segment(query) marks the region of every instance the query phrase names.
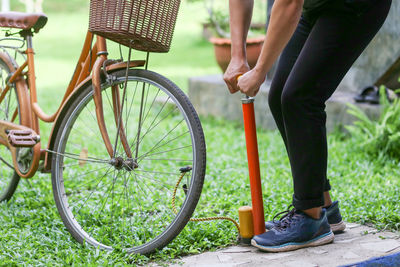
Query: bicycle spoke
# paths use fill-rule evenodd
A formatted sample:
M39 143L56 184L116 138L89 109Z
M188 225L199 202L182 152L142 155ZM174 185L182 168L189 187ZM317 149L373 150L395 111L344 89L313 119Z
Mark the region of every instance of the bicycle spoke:
M155 197L156 197L158 201L156 202L159 204L161 204L165 202L160 199L159 195L155 195ZM142 190L142 191L146 196L146 194L138 181L137 177L136 179L138 187ZM153 192L152 191L147 185L145 181L142 181L144 186L146 186L149 191L149 192ZM164 204L164 209L162 210L168 210L168 207ZM139 177L141 176L136 173L134 173L135 176L139 176ZM168 192L170 189L167 188L166 192Z
M135 174L135 180L137 187L138 188L142 191L144 196L148 195L146 194L141 186L141 184L139 183L137 178ZM142 204L139 204L140 210L142 214L146 214L145 213L143 210ZM145 240L145 242L147 242L147 238L146 231L143 232L143 233ZM145 222L145 221L143 217L144 216L139 216L141 217L141 220L144 224ZM158 199L159 201L159 203L161 203L160 199ZM128 174L131 176L131 173Z
M136 193L134 193L128 188L131 193L131 194L136 201L137 205L139 208L141 214L145 214L144 213L142 205L137 196L139 195ZM143 195L147 195L142 189L140 186L140 184L138 183L136 178L131 179L129 180L135 180L137 187L135 188L139 188L145 194ZM140 215L141 225L146 225L144 220ZM132 178L130 172L128 172L124 174L128 174L128 177ZM130 216L130 223L132 229L132 216ZM128 201L128 206L130 202L131 201Z
M128 125L128 119L130 116L132 108L136 94L137 90L138 82L136 82L135 90L134 91L129 109L128 115L126 116L125 125ZM126 132L126 136L128 136L128 132ZM128 128L129 127L126 127L126 131Z
M84 126L88 128L90 132L91 131L94 135L95 136L98 138L100 143L104 144L104 142L101 136L100 132L96 133L94 132L92 128L89 128L87 126L87 124L83 123ZM97 119L89 109L86 105L85 105L84 109L89 113L91 118L93 119L94 123L93 125L97 127L98 127L98 123ZM79 119L81 118L79 117L78 117ZM76 130L76 129L77 128L73 129Z
M109 174L110 170L111 168L112 170L112 166L110 166L110 167L106 172L100 179L98 183L97 183L95 187L92 191L88 198L86 198L85 202L82 204L76 213L79 213L80 210L86 203L90 198L97 188L100 183L104 178L105 177ZM72 205L71 208L75 207L75 205Z
M137 176L152 180L153 181L157 183L157 184L161 184L162 185L164 189L170 190L174 185L166 183L166 182L159 180L154 178L154 176L149 176L147 175L151 175L152 172L149 172L141 171L147 174L140 174L136 172L135 171L135 175L137 175Z
M87 130L93 134L93 138L94 137L98 140L96 140L99 144L103 144L104 146L104 142L99 134L94 132L94 130L92 128L88 127L87 123L82 122L82 124ZM73 130L80 133L80 135L87 135L87 132L84 132L82 131L77 127ZM97 120L95 126L98 127ZM79 117L77 118L81 121L82 119Z
M114 107L111 100L110 99L109 94L110 93L103 91L107 98L107 101L112 114L115 116L114 113ZM114 152L119 149L119 142L117 145L117 141L119 130L117 130L115 136L115 147L113 148ZM115 115L119 118L120 116L120 114L119 113ZM119 125L119 119L116 123ZM112 118L114 118L114 122L115 121L115 117ZM118 148L117 146L118 144ZM119 106L119 103L118 104ZM103 142L104 144L104 141ZM115 155L114 156L115 158Z
M171 130L160 139L150 150L142 155L144 157L149 154L155 150L168 144L180 138L186 134L190 132L188 131L186 132L172 139L171 139L160 145L159 145L170 133L176 129L176 128L183 120L179 123Z
M169 172L165 172L153 171L149 171L140 169L136 169L136 171L144 172L148 173L161 174L166 174L170 175L179 176L180 174L179 172L175 173Z
M142 136L142 138L139 142L139 143L143 141L144 137L149 133L163 121L171 114L174 112L177 107L175 107L175 109L170 111L166 116L161 119L158 123L154 125L151 129L149 128L146 133Z
M123 175L123 191L121 195L120 193L120 197L117 202L118 203L120 203L122 196L124 197L123 200L123 204L125 204L127 199L126 194L127 186L126 171ZM126 215L126 209L125 211L123 207L122 210L122 231L125 231ZM128 208L127 210L129 213L129 203L126 204L128 204ZM125 205L122 206L125 207Z
M80 176L75 176L74 179L76 179L76 180L94 172L104 169L108 167L111 167L109 166L104 166L104 167L93 170L79 175ZM80 188L81 188L85 186L98 179L97 177L95 178L94 178L90 180L85 183L81 184L79 184L75 187Z
M108 190L109 186L100 199L103 199L105 200L103 201L103 205L102 203L101 208L99 212L97 213L100 214L102 212L108 199L110 195L110 192L113 190ZM113 181L111 185L110 186L114 186L116 177L119 175L119 172L117 176L115 174L116 171L114 169L113 180ZM106 192L108 192L107 197L104 199L104 197L104 196ZM93 215L96 214L95 212Z
M99 201L104 200L102 203L100 211L98 211L97 214L100 214L101 210L102 212L104 208L109 196L109 192L107 195L107 198L104 199L104 197L107 191L108 193L108 187L106 191L103 194L100 199L101 200ZM114 171L113 177L113 181L115 178L115 172L116 172L114 168L113 173ZM92 213L91 215L96 218L96 214L96 213ZM89 231L94 228L90 227L89 226ZM98 217L97 217L98 220L100 218Z
M159 195L155 194L157 195L155 195L158 201L156 202L163 205L164 208L161 210L168 210L168 206L165 204L161 204L163 203L166 202L161 200ZM148 190L154 193L153 190L150 189L146 183L148 181L143 181L143 185L148 188ZM171 191L172 193L171 189L168 189L164 192L169 192ZM139 177L141 176L136 173L135 172L135 176L138 175ZM158 214L158 218L160 218L161 214ZM168 196L166 197L169 199L172 197ZM169 206L169 202L167 202L168 204Z
M166 100L161 108L153 120L149 127L146 131L144 135L142 137L142 141L143 139L147 134L148 133L150 128L158 117L160 113L161 113L165 106L167 102ZM133 141L133 143L135 143L137 140L137 135ZM131 149L132 147L134 144L133 144L130 147ZM159 124L157 124L153 127L155 127ZM169 114L166 115L169 116Z
M187 162L193 162L193 160L187 159L181 159L165 158L144 158L140 160L151 161L170 161Z
M63 153L59 153L48 149L44 150L49 153L52 153L56 155L61 156L72 159L76 160L80 160L85 162L88 163L109 163L109 160L98 159L96 158L91 157L85 158L80 158L80 155L72 153L67 153L69 152Z
M159 152L146 155L146 156L150 156L157 155L165 153L179 150L187 148L192 147L191 145L186 145L188 146L185 146L177 148L172 149ZM139 157L137 158L141 160L143 156L141 156Z
M112 228L114 227L112 227L114 212L114 190L116 178L116 176L113 180L112 186L111 201L111 220L109 222L110 235L111 237L113 236L112 233ZM118 173L117 177L119 175L119 171ZM111 222L111 226L110 224Z
M148 129L148 131L143 135L141 141L140 139L139 144L143 141L145 136L149 133L157 126L158 126L159 122L160 124L162 120L163 121L166 117L170 116L168 115L174 111L171 111L171 112L166 115L168 116L166 116L155 125L154 125L152 129Z
M152 101L152 102L143 120L143 126L144 124L147 119L149 113L155 102L157 98L159 93L160 93L160 89L158 89L158 90Z

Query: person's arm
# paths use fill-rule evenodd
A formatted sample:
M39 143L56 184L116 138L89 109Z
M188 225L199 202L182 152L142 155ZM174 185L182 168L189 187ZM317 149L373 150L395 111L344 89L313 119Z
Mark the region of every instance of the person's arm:
M259 88L264 81L267 73L270 69L286 45L293 34L298 24L301 14L304 0L275 0L271 13L270 21L262 50L256 65L253 69L242 76L239 81L238 84L240 91L249 96L254 96L258 93Z
M224 75L224 79L231 93L239 91L237 84L237 77L249 71L250 69L247 62L246 51L246 40L251 21L254 0L230 0L229 3L230 23L231 39L232 46L231 47L231 60L229 65Z

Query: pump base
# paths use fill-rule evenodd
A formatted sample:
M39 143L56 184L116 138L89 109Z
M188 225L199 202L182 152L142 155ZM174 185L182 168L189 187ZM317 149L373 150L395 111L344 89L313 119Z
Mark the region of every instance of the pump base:
M240 237L240 241L239 239L240 244L247 245L251 245L251 242L252 238L246 238Z

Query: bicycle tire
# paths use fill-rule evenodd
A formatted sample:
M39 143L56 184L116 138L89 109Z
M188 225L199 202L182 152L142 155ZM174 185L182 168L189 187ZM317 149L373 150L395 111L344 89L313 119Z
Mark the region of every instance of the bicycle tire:
M90 136L92 131L99 131L97 125L89 128L89 121L95 121L94 114L85 110L93 106L93 90L91 85L87 85L75 100L69 104L69 108L63 117L56 137L54 153L52 160L52 182L55 201L65 227L78 242L109 250L117 248L132 253L147 254L164 247L182 231L193 213L200 196L204 179L206 163L206 148L201 124L196 112L186 95L172 82L157 73L145 70L135 69L129 71L126 95L136 97L136 89L142 87L142 91L140 104L146 93L147 113L145 105L143 112L136 112L139 116L143 115L141 127L148 127L146 132L137 138L137 130L131 133L127 126L140 125L140 121L125 123L125 131L128 138L137 139L135 151L148 151L136 157L138 165L145 165L134 170L112 166L101 176L100 172L86 167L88 171L81 175L88 176L90 172L99 173L96 184L84 179L83 187L78 180L82 178L68 178L69 174L76 175L74 171L68 170L72 164L71 154L79 155L82 164L82 151L87 151L87 159L109 159L109 156L99 157L98 148L84 148L78 147L75 153L71 153L76 147L74 141L79 142L82 137L76 128L87 126ZM175 200L178 210L177 216L173 213L171 205L171 196L180 174L177 169L186 166L183 162L190 161L185 159L171 159L171 155L182 155L187 148L157 152L153 148L160 149L161 144L158 140L144 141L147 137L154 139L162 135L150 132L154 130L153 123L157 117L162 119L156 125L162 125L160 132L179 130L179 136L162 143L168 147L179 139L179 146L191 142L192 150L184 154L192 156L192 171L185 179L186 188L179 189ZM111 201L111 211L102 217L96 215L109 208L110 193L99 191L112 189L112 196L120 196L119 201ZM126 70L121 70L112 74L122 90L125 80ZM110 110L112 107L106 93L112 88L104 82L102 86L103 101L106 108L108 102ZM180 114L184 122L182 127L170 126L178 121ZM119 188L120 172L124 177L122 193ZM120 209L122 196L127 199L127 207ZM117 127L115 122L106 122L108 130ZM163 154L166 159L151 159L156 153ZM110 178L107 176L113 176L110 185L102 181ZM107 220L110 216L113 225L107 227ZM163 172L167 167L175 171L170 173ZM163 117L159 113L164 112L164 108L169 112ZM129 117L128 108L121 113ZM95 143L92 136L84 140ZM169 98L165 99L159 96L162 92ZM113 218L115 212L120 212L121 216ZM131 224L125 229L119 225L128 225L129 219ZM113 227L122 232L115 235ZM155 116L153 122L148 126L150 121L151 116ZM113 175L109 175L109 169L113 168ZM184 133L186 126L190 137ZM81 119L88 119L81 126ZM130 107L137 103L131 100ZM116 146L121 149L116 156L122 151L123 146ZM149 98L153 98L152 102L147 102ZM157 171L148 171L155 167ZM150 190L152 185L157 190ZM78 202L83 204L78 209ZM133 93L133 87L136 83L136 88ZM130 104L127 99L126 108ZM165 178L168 174L173 178ZM127 192L133 194L126 197ZM96 157L91 156L97 151ZM147 150L151 145L153 150ZM153 106L155 111L150 113ZM110 166L110 162L103 164ZM146 176L142 171L147 171ZM143 86L137 85L143 82ZM92 162L92 166L98 163ZM133 187L131 181L135 182Z
M14 169L13 164L12 157L10 152L6 146L2 145L0 149L0 166L4 166L1 168L0 183L0 202L5 201L9 201L15 192L20 180L20 178ZM12 86L0 104L0 119L2 120L11 121L14 111L15 113L16 108L18 112L17 117L14 118L14 123L17 119L20 124L20 117L19 100L17 91L15 87L16 86ZM0 59L0 84L1 88L5 88L7 80L10 76L11 71L8 64L2 59Z

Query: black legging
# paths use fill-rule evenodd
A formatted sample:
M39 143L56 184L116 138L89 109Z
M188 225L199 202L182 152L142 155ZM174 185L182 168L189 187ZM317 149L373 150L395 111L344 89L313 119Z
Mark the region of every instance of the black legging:
M269 105L276 123L285 143L291 166L294 183L293 205L297 209L303 210L324 205L323 192L330 190L330 184L326 176L327 162L327 150L325 102L333 93L349 69L381 27L387 16L392 0L332 0L332 4L317 12L311 16L307 13L307 18L302 17L294 34L281 56L269 93ZM358 3L368 1L372 6L361 10Z

